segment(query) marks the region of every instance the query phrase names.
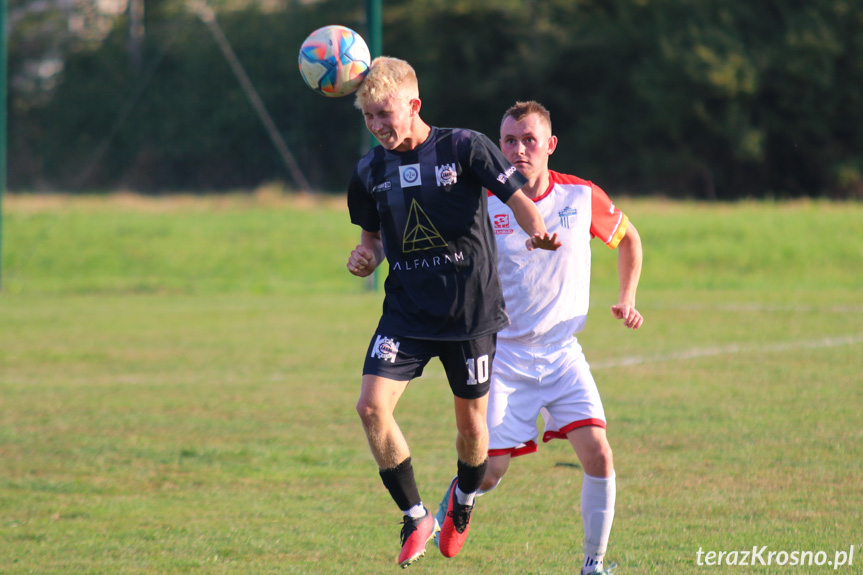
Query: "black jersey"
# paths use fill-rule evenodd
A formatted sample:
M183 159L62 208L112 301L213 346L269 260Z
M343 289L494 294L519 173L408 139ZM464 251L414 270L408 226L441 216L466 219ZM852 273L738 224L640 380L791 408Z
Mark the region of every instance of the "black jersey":
M505 203L527 180L508 162L496 146L485 135L469 130L432 127L428 139L412 151L404 152L389 151L378 145L357 163L348 191L348 203L352 222L370 233L380 231L389 267L382 315L378 330L391 336L444 340L470 339L496 332L508 325L496 264L496 245L488 213L486 188Z

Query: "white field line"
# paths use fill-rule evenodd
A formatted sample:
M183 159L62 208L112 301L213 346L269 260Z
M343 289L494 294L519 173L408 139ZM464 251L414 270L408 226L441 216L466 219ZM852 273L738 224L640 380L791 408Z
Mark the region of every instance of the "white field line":
M863 334L852 334L842 336L826 337L817 339L785 342L776 342L759 345L748 344L734 344L691 349L678 352L648 356L630 356L608 361L590 362L591 369L600 369L672 361L677 361L742 353L762 353L779 352L803 349L819 349L837 347L850 345L863 344Z
M863 306L857 305L821 305L823 306L788 304L763 304L741 303L707 304L680 304L676 303L670 304L652 303L642 308L647 311L654 309L661 310L694 311L701 311L708 310L713 312L720 311L726 312L759 313L791 312L796 313L832 313L855 314L863 313ZM589 306L591 310L608 308L609 305L592 302Z
M651 305L650 308L695 311L705 310L750 313L769 313L782 312L805 313L841 313L845 314L858 313L863 313L863 306L857 305L836 305L822 306L790 304L786 305L776 304L732 304L704 305L699 304L687 305Z

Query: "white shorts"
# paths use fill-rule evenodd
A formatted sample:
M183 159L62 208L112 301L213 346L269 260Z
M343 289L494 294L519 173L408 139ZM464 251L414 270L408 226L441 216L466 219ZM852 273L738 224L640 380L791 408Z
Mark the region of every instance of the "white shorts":
M514 457L537 451L537 417L542 414L545 422L544 443L556 438L565 439L568 431L590 425L606 428L605 415L597 387L578 341L573 337L562 343L550 346L528 346L499 338L493 366L487 418L490 436L489 456L509 454Z

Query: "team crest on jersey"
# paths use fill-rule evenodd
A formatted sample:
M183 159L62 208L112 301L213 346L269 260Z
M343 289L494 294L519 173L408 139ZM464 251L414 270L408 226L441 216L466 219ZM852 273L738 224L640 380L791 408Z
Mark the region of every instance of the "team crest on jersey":
M577 209L568 206L559 212L561 224L564 228L569 229L574 228L577 224Z
M420 164L415 164L400 166L399 169L401 188L405 188L417 186L422 184L420 169Z
M454 164L446 164L438 166L435 166L436 180L438 187L443 186L450 186L456 183L457 177L456 165Z
M496 235L508 235L513 233L515 231L510 226L510 218L509 214L495 214L492 219L493 228Z
M400 344L401 343L393 339L382 335L378 335L372 347L371 357L380 359L394 364L395 362Z

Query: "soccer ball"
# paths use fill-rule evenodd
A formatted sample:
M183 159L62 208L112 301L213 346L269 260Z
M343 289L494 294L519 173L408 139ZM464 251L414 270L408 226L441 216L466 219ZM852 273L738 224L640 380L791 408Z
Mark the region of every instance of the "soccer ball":
M361 36L349 28L338 25L329 25L312 32L302 44L299 54L299 70L307 85L316 92L328 97L343 97L355 91L368 73L371 61L369 48Z

